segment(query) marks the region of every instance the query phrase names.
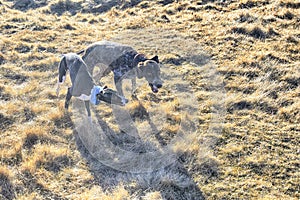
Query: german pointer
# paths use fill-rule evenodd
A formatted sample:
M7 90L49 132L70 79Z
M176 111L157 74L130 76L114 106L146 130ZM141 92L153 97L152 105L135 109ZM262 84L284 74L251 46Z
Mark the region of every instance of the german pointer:
M77 54L84 53L82 58L88 67L90 74L93 74L94 68L97 65L104 65L104 67L97 78L100 78L106 75L111 71L114 73L114 82L117 90L120 95L124 96L122 88L122 79L131 79L132 85L132 93L134 93L136 86L136 77L140 79L144 77L147 81L153 93L157 93L158 89L162 87L162 81L160 77L160 69L158 56L148 59L142 54L138 54L132 47L125 45L113 42L107 41L101 41L92 44Z
M124 106L127 102L127 100L112 90L105 87L96 86L90 74L87 69L87 67L81 57L74 53L64 54L59 64L58 71L59 71L57 91L56 89L57 96L59 94L60 86L65 80L67 71L69 70L72 86L68 88L68 91L66 97L65 104L65 108L68 109L70 100L72 96L76 97L84 101L89 118L91 115L89 104L90 102L97 105L101 100L110 103Z

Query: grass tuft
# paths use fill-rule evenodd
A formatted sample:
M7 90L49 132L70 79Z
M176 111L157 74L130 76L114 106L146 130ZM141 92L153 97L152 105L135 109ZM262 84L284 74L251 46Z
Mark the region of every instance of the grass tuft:
M251 29L249 29L241 27L235 27L231 29L232 33L242 34L245 35L250 36L254 38L263 40L269 37L269 36L268 32L267 32L263 30L259 27L254 27Z
M2 198L9 199L13 199L15 198L15 194L13 185L12 180L12 176L9 170L3 167L1 167L0 170L0 183L1 187L0 189L0 193L2 197Z

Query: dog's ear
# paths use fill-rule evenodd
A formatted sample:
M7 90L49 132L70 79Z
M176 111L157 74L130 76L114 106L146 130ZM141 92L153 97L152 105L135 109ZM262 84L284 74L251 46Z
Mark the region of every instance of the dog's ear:
M157 55L150 59L151 60L152 60L158 63L159 63L159 59Z

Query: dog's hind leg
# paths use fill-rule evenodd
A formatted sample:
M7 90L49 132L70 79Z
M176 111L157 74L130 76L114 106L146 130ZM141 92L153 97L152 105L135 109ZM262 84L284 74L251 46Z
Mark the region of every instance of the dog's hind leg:
M69 86L68 90L65 101L65 109L68 110L69 105L72 95L72 88L70 87Z
M88 113L88 120L91 124L92 122L92 120L90 108L90 101L84 101L87 113Z
M108 75L111 71L111 69L105 65L98 65L94 67L93 72L91 72L91 74L93 78L96 82L100 82L102 77L104 77ZM98 71L97 69L98 67Z
M93 76L93 74L95 66L88 66L88 68L87 69L90 75Z

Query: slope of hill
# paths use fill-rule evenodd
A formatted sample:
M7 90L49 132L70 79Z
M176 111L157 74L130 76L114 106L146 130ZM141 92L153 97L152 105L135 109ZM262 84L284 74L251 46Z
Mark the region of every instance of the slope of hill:
M1 136L0 147L0 199L300 199L299 186L300 100L299 42L300 38L300 2L294 1L242 0L216 1L158 0L151 1L131 0L118 1L42 0L0 1L0 132ZM131 45L148 56L159 55L164 86L158 94L152 94L144 80L138 80L137 100L130 97L130 84L125 84L126 93L130 98L130 103L121 109L103 105L93 109L94 125L103 129L102 136L107 136L112 143L126 152L123 156L134 169L122 171L117 166L120 160L115 160L108 165L91 150L101 150L99 136L99 146L87 146L86 130L76 120L75 104L80 103L73 99L73 107L69 113L64 112L64 101L68 80L60 95L56 98L57 68L61 53L82 51L87 45L100 40L110 40ZM175 157L162 156L157 169L143 171L149 163L157 164L154 158L147 161L133 160L129 156L131 152L143 155L144 151L163 152L167 147ZM134 125L127 127L127 131L137 130L138 136L122 131L115 112L129 114ZM112 87L112 74L101 81Z

